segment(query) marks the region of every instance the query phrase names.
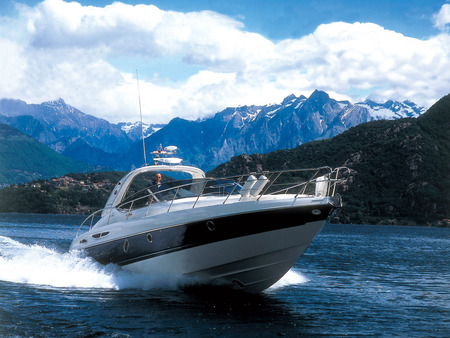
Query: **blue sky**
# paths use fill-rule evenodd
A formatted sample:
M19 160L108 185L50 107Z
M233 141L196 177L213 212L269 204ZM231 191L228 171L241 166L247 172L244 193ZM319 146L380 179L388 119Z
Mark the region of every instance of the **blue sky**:
M207 10L215 11L238 19L243 21L247 30L259 33L272 40L276 40L288 38L297 38L312 32L319 24L338 21L353 22L357 21L377 23L385 28L399 32L412 37L423 38L437 33L437 29L433 26L432 15L438 11L446 1L436 0L314 0L230 0L226 1L208 0L173 0L137 1L122 1L128 4L153 4L162 9L185 12ZM15 3L22 3L33 6L41 2L40 0L27 0L19 1L3 0L0 4L0 13L14 14ZM76 1L82 5L103 7L114 2L99 0L80 0Z
M113 122L138 120L136 68L139 72L144 119L150 123L164 123L176 116L192 119L208 116L228 106L277 103L290 93L308 95L315 89L325 90L334 98L356 101L370 98L377 101L409 99L427 107L449 91L450 85L450 3L446 1L421 0L397 1L393 0L363 1L347 0L287 1L234 1L192 0L122 1L80 0L72 2L61 0L3 0L0 4L0 63L6 66L0 71L0 98L14 98L36 103L59 98L87 113L108 119Z

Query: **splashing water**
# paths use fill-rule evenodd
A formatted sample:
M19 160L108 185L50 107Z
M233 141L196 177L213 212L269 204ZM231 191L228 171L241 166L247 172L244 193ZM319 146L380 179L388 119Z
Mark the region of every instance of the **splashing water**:
M40 245L26 245L7 237L0 236L0 280L11 282L63 288L87 288L124 289L176 289L178 284L183 281L178 277L172 276L158 276L134 273L122 270L119 266L111 264L105 266L98 263L89 257L84 257L80 252L74 251L62 253Z
M287 286L301 284L308 282L308 279L299 272L294 270L295 269L291 269L276 283L269 288L269 290L275 289Z
M123 270L118 265L110 264L105 266L100 264L91 258L83 256L81 252L77 251L61 252L38 244L28 245L18 242L8 237L0 236L0 280L10 282L60 288L98 288L119 290L124 289L140 289L145 290L156 289L173 290L197 282L195 278L182 276L178 276L147 274L141 274ZM303 283L308 280L298 272L291 270L282 278L270 288L274 289L290 285Z

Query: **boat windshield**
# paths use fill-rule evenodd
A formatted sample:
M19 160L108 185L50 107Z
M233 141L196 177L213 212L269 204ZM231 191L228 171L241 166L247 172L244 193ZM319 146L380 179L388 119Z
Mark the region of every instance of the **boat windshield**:
M222 179L203 178L195 179L189 178L176 180L171 176L161 173L162 179L158 184L154 182L155 171L151 173L147 172L136 176L129 186L127 191L118 207L120 209L137 209L151 204L183 198L203 196L226 196L232 194L240 194L241 186L232 180Z

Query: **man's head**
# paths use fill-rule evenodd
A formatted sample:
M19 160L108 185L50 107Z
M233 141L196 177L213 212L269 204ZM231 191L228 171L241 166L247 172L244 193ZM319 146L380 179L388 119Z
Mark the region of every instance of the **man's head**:
M154 182L156 183L160 183L160 182L162 178L161 174L160 173L156 173L154 178Z

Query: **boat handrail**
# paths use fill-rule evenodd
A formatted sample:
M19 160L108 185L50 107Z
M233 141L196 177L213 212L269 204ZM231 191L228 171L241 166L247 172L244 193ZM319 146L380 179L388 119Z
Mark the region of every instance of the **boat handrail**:
M77 237L80 230L85 224L90 218L91 220L89 228L89 231L92 227L94 219L97 214L101 214L105 209L100 209L96 211L95 211L85 218L79 227L76 234Z
M285 194L290 190L297 187L304 185L305 186L301 193L296 194L296 197L301 194L305 194L306 188L314 179L318 173L322 170L328 170L331 174L332 170L333 169L327 166L323 166L325 167L314 168L286 170L275 171L273 172L278 174L276 177L260 196L259 198L267 192L270 188L271 187L275 185L275 181L284 173L296 172L300 172L315 171L315 172L306 182L302 182L298 184L294 185L290 185L288 188L282 189L278 191L270 193L271 195L276 194L280 194L283 190ZM290 183L285 183L288 184Z
M172 198L167 198L163 201L171 201L167 212L169 212L174 200L181 198L179 195L179 191L194 185L202 184L202 187L198 194L187 196L196 198L192 207L194 209L200 197L204 196L205 188L218 188L233 187L226 195L219 192L219 194L225 197L224 204L232 194L236 193L236 188L245 181L244 178L253 175L266 175L270 183L265 187L264 191L259 194L258 200L264 195L286 194L291 190L301 187L304 188L295 194L295 198L305 194L308 185L315 184L319 177L325 176L327 182L331 185L333 189L328 189L331 193L327 192L326 196L334 196L337 183L343 181L337 178L340 170L349 168L341 167L333 169L327 166L317 168L295 169L272 171L264 171L256 173L255 172L244 175L239 175L213 178L209 177L200 179L192 179L191 182L180 184L161 190L156 193L151 191L151 187L147 187L136 192L131 197L141 195L141 196L125 201L116 206L115 208L131 211L136 202L151 199L147 205L150 207L155 199L159 202L154 195L172 195ZM275 184L281 175L287 173L294 173L307 172L310 171L315 171L307 180L295 184L291 181ZM270 188L279 186L288 184L288 187L269 192ZM219 183L215 186L212 185L208 186L209 181ZM214 192L209 192L208 195L214 194ZM169 183L175 183L180 181L174 181ZM220 181L226 183L220 185ZM148 191L147 195L144 191ZM318 176L320 172L322 175Z
M110 223L111 214L113 209L123 210L126 214L127 221L133 210L146 207L145 216L148 216L152 206L161 202L170 202L166 212L170 212L175 200L189 197L194 198L192 208L196 207L200 198L205 196L218 195L224 198L223 204L227 203L230 197L239 193L248 178L253 175L253 179L263 176L267 183L260 192L252 196L258 201L265 195L294 194L294 198L318 195L317 186L322 184L323 191L321 193L320 197L333 196L336 194L336 186L346 180L340 177L345 170L349 173L348 167L338 167L333 169L327 166L317 168L294 169L254 172L248 174L213 178L209 177L196 179L191 179L186 182L186 179L164 183L169 187L156 192L152 191L152 186L139 190L117 205L111 207L98 210L87 217L82 223L78 229L77 236L81 228L90 220L89 230L92 228L95 217L101 214L109 215L106 224ZM196 186L197 193L192 193L190 189L195 185L202 185L200 189ZM288 176L284 181L280 179L283 175ZM309 188L314 186L315 191L308 191ZM185 191L186 195L182 196L180 191ZM301 175L296 178L295 175ZM161 198L163 196L170 198ZM241 194L241 198L245 197Z

